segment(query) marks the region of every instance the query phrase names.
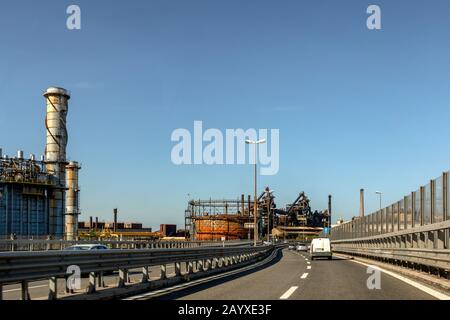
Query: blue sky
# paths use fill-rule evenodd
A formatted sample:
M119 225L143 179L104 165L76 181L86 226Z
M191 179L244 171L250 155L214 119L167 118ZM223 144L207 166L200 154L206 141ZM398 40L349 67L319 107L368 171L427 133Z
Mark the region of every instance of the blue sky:
M242 193L252 193L253 172L251 166L174 166L170 159L172 131L177 128L192 129L194 120L202 120L205 128L280 128L280 170L276 176L261 177L259 190L268 185L276 192L278 207L294 200L303 189L310 196L314 210L326 208L328 194L333 194L334 218L358 215L360 187L366 188L366 212L377 209L376 189L383 191L385 206L449 169L450 63L450 1L285 1L250 0L118 1L1 1L0 9L0 146L11 155L19 148L28 153L43 154L45 140L43 90L52 85L65 87L72 92L68 120L69 134L68 157L82 163L81 183L82 220L92 216L110 220L113 208L118 207L122 220L137 220L154 227L162 223L184 224L183 216L189 194L197 198L236 198ZM366 9L371 4L381 5L383 30L370 32L366 27ZM77 3L82 9L82 30L70 31L66 28L66 7Z

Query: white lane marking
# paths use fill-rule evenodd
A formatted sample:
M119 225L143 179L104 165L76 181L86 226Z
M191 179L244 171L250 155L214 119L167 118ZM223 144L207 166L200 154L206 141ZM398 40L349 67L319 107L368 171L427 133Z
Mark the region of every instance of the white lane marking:
M308 261L307 263L308 265L312 263Z
M307 266L307 269L311 269L311 266Z
M301 279L306 279L306 278L308 275L308 273L304 273L301 277Z
M306 261L309 261L307 260L309 259L305 258Z
M285 293L279 298L284 300L289 298L298 288L298 286L294 286L292 287L285 292Z
M359 264L363 265L367 267L369 266L374 267L384 273L404 282L430 295L440 300L450 300L450 296L444 294L426 286L402 276L394 273L395 272L388 271L379 267L364 263L359 261L351 260L352 261Z
M21 291L23 289L19 288L14 289L4 290L3 293L13 292L17 291ZM28 288L30 291L30 289L34 289L39 288L46 287L49 285L39 285L37 286L33 286Z

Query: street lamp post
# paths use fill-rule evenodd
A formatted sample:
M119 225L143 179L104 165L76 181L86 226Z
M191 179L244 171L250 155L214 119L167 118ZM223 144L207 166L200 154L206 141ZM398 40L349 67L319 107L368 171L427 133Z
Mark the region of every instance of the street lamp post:
M258 237L257 220L257 206L258 208L257 190L257 145L263 143L267 142L266 141L265 139L262 139L257 141L253 140L246 140L245 142L248 144L252 144L255 146L254 157L254 246L258 245L257 244Z
M267 241L270 242L270 217L272 200L271 196L272 197L273 190L269 190L267 187L266 192L267 204L266 204L268 209L267 212L268 212L267 221ZM273 222L272 225L273 227Z
M379 195L379 208L381 211L382 205L382 192L378 191L374 192Z

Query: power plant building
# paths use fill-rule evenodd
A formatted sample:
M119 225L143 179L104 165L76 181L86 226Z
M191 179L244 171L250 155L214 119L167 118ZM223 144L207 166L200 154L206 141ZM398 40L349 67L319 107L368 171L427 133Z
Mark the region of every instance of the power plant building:
M18 151L15 157L9 157L0 150L0 238L9 238L13 236L19 238L42 238L46 237L72 239L76 236L78 227L79 203L78 172L80 168L77 162L66 162L66 149L68 138L66 123L70 94L67 90L55 87L50 87L43 93L46 100L46 116L45 120L46 138L45 155L38 160L32 154L28 159L24 158L22 151Z

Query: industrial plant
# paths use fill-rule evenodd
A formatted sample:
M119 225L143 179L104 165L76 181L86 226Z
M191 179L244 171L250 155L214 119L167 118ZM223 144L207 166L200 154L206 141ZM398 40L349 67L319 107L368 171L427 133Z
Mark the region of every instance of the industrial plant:
M77 235L77 223L80 212L79 205L78 173L81 168L79 164L74 161L68 162L66 158L66 150L68 139L66 120L68 112L69 91L56 87L50 87L43 94L46 101L46 115L45 119L46 137L45 153L38 161L35 155L30 155L28 159L24 158L24 152L19 150L15 157L9 157L0 150L0 238L16 237L37 238L47 237L71 240Z
M114 222L102 225L97 222L79 223L80 208L79 197L79 171L82 167L75 161L67 161L66 154L68 135L66 123L69 106L70 92L62 88L50 87L43 93L46 103L46 115L45 119L46 137L45 151L38 161L34 154L25 159L23 151L18 151L16 156L10 157L0 151L0 238L47 238L72 240L98 234L98 238L111 236L124 238L135 237L158 238L157 234L139 226L122 227L118 234L117 208L114 212ZM250 239L254 237L255 222L259 237L271 236L289 238L316 236L326 227L330 227L331 215L331 197L327 211L312 212L308 198L303 191L292 203L281 209L276 207L274 194L267 187L255 201L249 195L246 200L244 195L235 200L190 200L185 213L185 227L183 235L194 240L229 240ZM160 237L168 236L167 231L160 231ZM181 232L171 232L170 236L180 236Z
M185 227L192 236L192 240L229 240L254 239L255 219L257 232L260 237L269 239L273 237L288 239L307 238L316 237L327 227L331 226L331 196L329 196L328 209L321 211L312 211L309 198L303 192L291 203L284 208L278 209L275 202L273 192L267 187L254 202L250 196L241 195L240 199L232 200L219 200L215 199L199 200L190 200L185 211Z

